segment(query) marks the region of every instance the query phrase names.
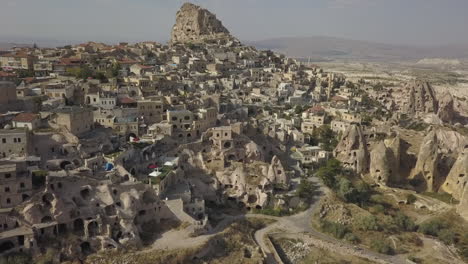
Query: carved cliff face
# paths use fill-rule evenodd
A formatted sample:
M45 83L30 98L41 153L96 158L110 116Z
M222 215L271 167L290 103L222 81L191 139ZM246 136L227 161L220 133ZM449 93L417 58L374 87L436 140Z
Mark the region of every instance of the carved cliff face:
M406 112L410 114L418 116L423 114L430 113L437 113L437 109L438 107L437 102L433 88L431 87L429 83L420 81L413 81L415 82L408 83L405 88L407 95L408 101L405 107Z
M394 168L395 164L395 158L391 150L385 146L383 140L371 151L370 174L376 184L386 185L391 180L395 170L399 168Z
M176 23L173 27L171 37L171 43L202 42L206 40L227 39L233 39L228 30L223 25L221 21L216 18L216 16L207 10L190 3L185 3L178 12L176 18Z
M431 131L424 139L419 152L417 162L415 167L413 170L410 178L417 180L421 183L420 188L422 188L422 191L436 191L441 180L439 177L438 168L439 163L441 156L438 150L439 149L437 137L435 132Z
M345 132L340 142L335 150L335 157L342 162L344 166L353 170L359 173L364 173L368 171L369 161L369 153L367 149L367 144L360 126L355 125L351 125Z
M451 169L444 183L441 187L442 190L452 195L455 199L460 200L462 197L464 190L467 186L468 180L468 150L461 153Z

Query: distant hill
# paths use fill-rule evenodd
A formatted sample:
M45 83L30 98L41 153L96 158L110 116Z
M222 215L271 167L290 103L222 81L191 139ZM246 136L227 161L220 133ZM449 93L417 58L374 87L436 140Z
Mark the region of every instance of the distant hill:
M0 42L0 50L8 50L14 47L30 47L33 45L27 44L10 43L3 42Z
M349 59L376 61L391 61L414 60L420 60L426 58L437 58L460 59L468 58L468 45L425 46L410 46L386 44L332 37L314 36L316 37L299 37L277 38L259 41L247 42L247 44L252 45L260 49L271 49L285 54L291 57L300 58L306 58L310 57L315 60L326 60Z

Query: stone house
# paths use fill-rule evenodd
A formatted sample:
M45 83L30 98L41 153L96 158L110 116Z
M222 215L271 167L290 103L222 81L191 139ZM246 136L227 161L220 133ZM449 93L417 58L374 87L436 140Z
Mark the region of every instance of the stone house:
M73 94L76 88L72 85L68 85L61 83L51 83L50 85L49 83L45 89L45 93L49 98L60 99L65 98L69 99L73 97Z
M23 53L17 52L19 53L12 53L1 55L0 56L0 67L4 69L15 70L20 69L27 70L31 70L33 69L33 65L36 58L33 56Z
M343 121L339 120L332 120L331 125L331 129L336 133L343 133L349 128L351 124L348 122Z
M31 145L29 132L26 129L23 128L19 129L0 129L0 157L6 157L12 155L22 156L26 156L30 153L30 149Z
M116 117L114 120L113 128L116 133L120 135L127 136L138 137L140 134L140 123L137 117Z
M0 99L0 103L1 105L13 103L17 101L16 87L14 83L6 81L0 81L0 92L1 94Z
M138 102L137 100L138 115L143 118L145 123L148 124L153 124L162 121L163 108L164 106L162 101L144 100L139 100Z
M80 107L64 107L57 109L53 110L53 113L51 117L51 121L60 128L63 127L67 129L71 133L75 135L80 135L89 131L94 128L94 124L93 113L91 109Z
M0 208L8 208L16 206L30 197L31 197L32 185L32 179L29 173L26 169L26 166L20 166L20 168L16 167L21 164L20 163L16 164L6 164L0 165Z
M32 113L19 113L14 119L13 117L12 123L14 128L26 128L31 131L34 130L40 126L40 118L38 114Z

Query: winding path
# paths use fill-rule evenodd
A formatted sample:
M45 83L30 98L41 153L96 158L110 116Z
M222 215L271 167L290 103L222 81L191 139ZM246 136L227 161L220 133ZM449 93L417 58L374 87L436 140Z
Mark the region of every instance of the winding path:
M178 230L172 230L165 233L157 240L154 243L149 250L158 249L179 249L196 247L204 244L213 236L221 232L231 224L237 221L248 218L268 219L276 221L255 232L254 237L256 242L261 249L266 259L266 264L281 264L283 263L271 242L270 235L288 238L300 239L315 246L335 252L339 252L367 259L377 263L384 263L407 264L406 260L400 256L390 256L381 254L365 249L356 247L320 232L311 226L311 221L313 213L318 205L318 201L328 190L322 187L319 188L319 193L306 211L291 216L279 217L271 216L260 214L250 214L235 216L227 216L214 228L207 234L195 237L190 237L188 229ZM309 181L321 186L317 179L314 178Z

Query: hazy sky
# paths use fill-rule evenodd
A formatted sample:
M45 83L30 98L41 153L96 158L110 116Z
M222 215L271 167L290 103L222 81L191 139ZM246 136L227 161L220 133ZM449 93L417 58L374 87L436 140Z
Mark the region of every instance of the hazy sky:
M468 0L194 0L193 3L199 4L215 13L235 36L242 40L258 40L276 37L323 35L389 43L412 44L429 44L468 43ZM0 41L35 40L41 41L49 39L72 42L93 40L98 41L130 41L153 40L164 42L169 39L171 28L175 21L175 13L184 1L176 0L0 0Z

